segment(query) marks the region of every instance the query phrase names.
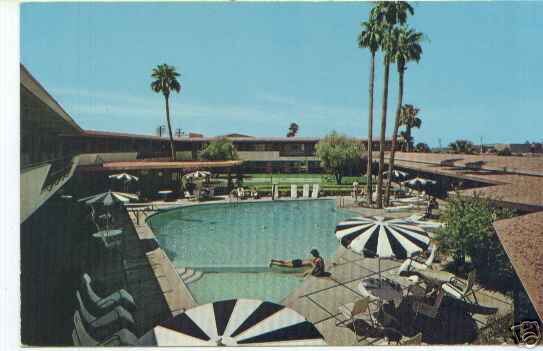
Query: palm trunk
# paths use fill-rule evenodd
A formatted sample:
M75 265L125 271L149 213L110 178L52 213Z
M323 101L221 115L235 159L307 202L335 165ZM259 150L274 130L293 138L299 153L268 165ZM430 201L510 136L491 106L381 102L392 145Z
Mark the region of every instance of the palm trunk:
M396 113L395 123L392 138L392 142L390 155L389 162L389 174L387 183L386 187L385 198L385 203L387 207L389 204L391 184L393 176L392 175L394 167L395 149L396 149L397 137L399 126L401 109L403 97L403 91L404 71L403 67L398 68L399 78L399 86L398 99Z
M372 156L373 136L373 108L374 86L375 60L375 52L372 52L371 65L370 71L369 92L369 102L368 125L368 135L367 150L368 154L367 165L367 189L368 203L371 207L373 201L372 194L373 185L372 187L372 168L373 160Z
M411 126L408 124L406 127L407 145L407 152L411 152L412 151L413 143L411 137Z
M171 155L171 160L174 161L176 160L175 150L173 137L169 110L169 96L165 95L166 115L170 141Z
M379 170L377 183L377 208L383 208L382 190L383 182L384 160L385 145L386 125L387 106L388 92L389 70L390 66L389 61L385 54L384 64L385 64L384 74L383 99L382 103L381 120L380 142L379 165Z

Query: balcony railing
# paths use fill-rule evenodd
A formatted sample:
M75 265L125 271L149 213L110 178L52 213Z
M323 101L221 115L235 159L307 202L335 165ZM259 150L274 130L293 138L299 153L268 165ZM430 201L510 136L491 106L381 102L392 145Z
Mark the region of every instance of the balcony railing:
M68 176L72 168L73 164L73 156L67 157L50 161L51 166L48 173L42 186L41 192L50 191L64 179Z

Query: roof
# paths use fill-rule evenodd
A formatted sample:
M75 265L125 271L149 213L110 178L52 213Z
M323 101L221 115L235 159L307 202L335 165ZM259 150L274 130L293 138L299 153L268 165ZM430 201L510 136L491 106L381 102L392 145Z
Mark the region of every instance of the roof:
M226 136L205 137L195 136L191 132L191 136L187 137L174 137L174 140L178 142L206 142L218 140L226 137L228 139L237 143L259 143L257 142L263 143L267 142L276 143L318 143L323 138L313 137L263 137L241 136L230 137ZM168 137L160 137L156 135L148 134L125 133L119 132L102 131L92 130L85 130L80 134L65 134L66 137L74 137L79 138L84 137L108 138L129 139L139 139L163 141L168 141ZM360 141L366 141L366 139L356 139ZM374 142L378 142L380 140L374 140ZM386 141L390 141L388 138Z
M141 170L148 170L179 169L202 169L225 168L236 166L242 164L243 161L239 160L225 161L149 161L141 161L106 162L99 166L85 166L79 167L79 170L84 171L96 171Z
M543 249L543 212L535 213L495 222L494 227L505 250L533 305L541 320L543 320Z
M57 117L70 129L75 133L83 132L81 128L63 108L33 76L26 68L24 65L20 64L20 84L25 90L51 109L55 113L52 115L44 114L40 114L41 117L48 116Z

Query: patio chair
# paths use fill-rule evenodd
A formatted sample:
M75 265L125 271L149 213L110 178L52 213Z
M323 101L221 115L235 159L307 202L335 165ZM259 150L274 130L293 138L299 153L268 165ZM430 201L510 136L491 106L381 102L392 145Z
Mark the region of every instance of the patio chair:
M85 295L95 308L93 309L101 311L106 311L110 310L115 306L120 305L127 309L132 311L136 309L136 305L133 297L126 290L122 289L112 293L106 297L101 298L94 290L91 284L92 280L90 276L85 272L82 277L82 284L83 290L86 294Z
M468 299L472 295L476 303L478 303L477 298L473 290L473 286L475 281L475 270L468 273L467 281L463 281L456 277L451 277L448 283L442 283L442 288L444 292L453 297L459 299L468 303L473 303Z
M313 184L311 196L313 198L318 198L319 196L320 184Z
M132 332L127 329L122 329L109 336L104 340L98 341L91 336L86 329L83 321L79 312L76 310L74 314L74 329L72 333L72 339L75 346L88 346L92 347L99 346L134 346L138 345L138 339Z
M415 317L421 314L433 319L436 318L444 296L444 291L440 289L435 300L433 305L428 304L420 300L414 300L411 306L415 313Z
M297 185L295 184L291 184L291 186L290 195L291 199L296 199L297 197Z
M238 198L244 200L242 199L246 199L247 196L243 187L239 187L241 188L238 188L237 193L238 191Z
M131 328L134 326L135 322L131 314L127 310L120 306L117 306L102 316L95 316L88 311L83 302L79 291L75 291L79 306L79 312L84 322L91 331L91 333L99 338L102 337L104 338L123 328Z
M359 336L355 326L354 325L355 320L362 320L367 323L374 327L375 327L375 322L372 316L372 313L370 308L371 298L369 297L365 297L358 300L353 303L348 303L344 305L339 306L338 310L345 319L343 320L336 321L336 326L346 326L349 322L353 324L353 328L355 336L357 343L359 340Z
M309 198L310 188L309 184L303 184L303 192L302 197L305 198Z

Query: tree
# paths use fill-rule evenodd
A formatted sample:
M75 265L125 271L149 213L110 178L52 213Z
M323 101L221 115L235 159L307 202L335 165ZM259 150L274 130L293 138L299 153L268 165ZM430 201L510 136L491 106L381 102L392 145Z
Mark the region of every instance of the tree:
M341 180L347 168L354 163L360 161L361 145L354 140L334 131L329 134L316 145L316 155L320 158L322 167L328 172L334 174L337 185L341 184Z
M389 160L389 169L391 173L394 168L394 164L397 140L398 132L401 116L403 99L404 81L404 77L408 62L412 61L419 62L422 54L422 48L420 44L423 38L423 34L403 26L394 29L392 33L391 52L391 61L396 62L398 74L398 99L396 111L395 122L392 137L391 150ZM385 203L388 207L389 202L392 177L388 177L385 195Z
M415 152L426 153L430 153L431 151L430 147L425 143L424 143L420 142L422 143L417 143L415 147Z
M176 71L175 67L166 64L162 64L153 69L151 76L154 80L151 84L151 89L157 93L162 93L165 99L166 112L166 116L170 140L171 156L171 160L175 161L176 157L172 131L172 127L170 118L169 99L171 91L179 92L181 90L181 86L177 78L181 75Z
M417 115L421 110L410 104L404 104L402 108L400 115L400 126L405 126L406 129L404 133L401 134L406 142L407 152L411 152L413 148L412 128L420 128L422 123L421 117Z
M388 86L391 57L392 29L398 24L402 25L406 22L408 15L414 13L413 9L407 2L401 1L382 1L377 3L372 9L370 13L370 19L374 20L383 27L383 34L381 38L380 48L383 53L384 67L383 94L381 116L380 144L379 159L379 167L377 191L377 207L382 208L383 204L382 197L384 162L384 155L386 128L386 120L388 100Z
M290 124L289 129L289 130L286 136L289 137L295 137L299 129L299 125L298 124L293 122L293 123Z
M495 233L492 223L497 220L511 217L515 214L510 210L493 207L491 199L483 197L476 193L473 197L468 197L457 195L450 197L440 219L444 223L444 227L438 232L436 237L440 250L451 253L457 268L464 266L467 257L469 257L473 266L477 271L478 279L497 285L503 284L507 285L515 276L509 260Z
M237 153L234 146L231 141L226 138L222 138L211 142L202 150L200 156L202 159L211 161L228 160L235 160L238 158Z
M459 139L449 144L449 148L453 153L460 154L470 154L474 153L475 149L475 148L472 142L467 140L461 139Z
M383 33L383 29L377 20L370 20L361 24L363 29L362 30L358 37L358 44L360 48L366 48L370 51L371 57L369 87L369 107L368 116L367 161L367 193L372 195L372 165L373 123L374 86L375 64L375 56L380 46ZM372 200L372 196L368 196L368 202L371 206Z

